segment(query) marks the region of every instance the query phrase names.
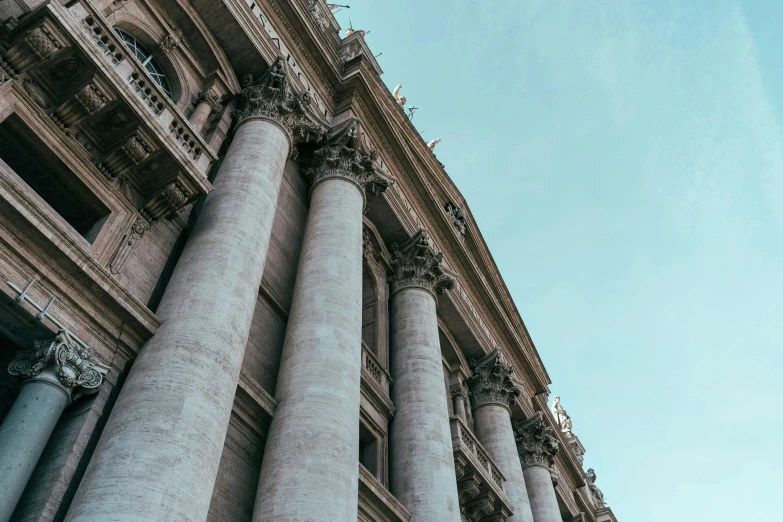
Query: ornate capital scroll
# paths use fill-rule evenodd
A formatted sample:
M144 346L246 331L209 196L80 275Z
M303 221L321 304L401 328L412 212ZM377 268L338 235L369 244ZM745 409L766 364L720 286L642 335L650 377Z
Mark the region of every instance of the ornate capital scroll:
M352 118L338 128L332 130L330 134L318 148L313 152L310 167L305 173L313 186L324 179L338 177L345 178L355 183L368 194L379 195L385 191L393 181L381 173L377 164L377 152L363 144L359 136L358 119Z
M392 294L405 288L414 287L422 288L431 292L436 296L453 288L456 274L443 266L443 253L435 249L426 230L421 229L403 245L393 243L390 247L392 258L392 273L390 280L392 287Z
M211 90L207 90L199 93L196 98L196 103L204 103L208 105L212 113L218 112L222 106L222 102L219 96L215 92Z
M473 374L467 381L471 395L474 409L487 404L498 404L508 407L513 404L521 392L520 386L513 378L513 367L505 361L498 347L479 360L472 359L468 361Z
M306 93L302 94L294 92L289 85L285 63L281 58L277 57L268 70L258 80L254 80L253 75L245 75L242 80L242 90L239 95L240 101L240 107L236 112L238 124L251 117L261 117L274 121L286 130L292 142L292 150L295 139L308 139L310 134L323 136L323 129L318 125L312 122L307 113L312 98Z
M553 430L545 424L541 411L526 420L512 422L520 460L523 466L534 465L553 466L554 458L558 451L558 443Z
M98 362L90 348L81 346L75 342L65 330L61 330L54 338L46 340L34 340L32 348L21 351L8 367L8 373L12 375L18 375L26 379L35 378L48 368L52 369L61 385L73 394L74 390L78 388L75 398L81 395L96 393L103 382L105 376L108 372L109 368Z

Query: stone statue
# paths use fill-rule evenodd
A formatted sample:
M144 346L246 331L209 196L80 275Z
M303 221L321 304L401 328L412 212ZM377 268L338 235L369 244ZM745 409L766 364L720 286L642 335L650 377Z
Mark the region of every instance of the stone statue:
M585 475L585 480L592 497L593 502L596 507L600 509L606 507L606 505L603 494L599 488L595 484L597 476L593 468L589 468Z
M572 422L570 417L560 403L560 396L555 396L553 402L552 411L555 418L562 432L571 435L572 431Z
M434 151L435 146L442 141L440 140L442 139L436 139L427 143L427 147L432 151Z
M403 107L407 100L405 96L400 96L400 94L399 93L402 87L402 84L398 84L395 88L392 94L397 103L402 107Z

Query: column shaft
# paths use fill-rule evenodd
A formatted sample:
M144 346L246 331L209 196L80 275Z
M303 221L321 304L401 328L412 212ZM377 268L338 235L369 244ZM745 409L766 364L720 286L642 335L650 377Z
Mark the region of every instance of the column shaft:
M328 520L333 521L356 521L357 513L361 355L362 220L364 196L357 184L340 177L330 177L314 185L283 350L276 390L277 407L266 444L253 518L254 522Z
M207 102L202 100L197 105L190 117L189 120L195 130L200 132L211 114L212 110L211 105Z
M498 404L489 403L474 410L476 435L479 440L505 476L504 490L514 509L513 516L507 518L506 522L534 522L521 464L519 458L508 409Z
M24 382L18 396L0 428L0 522L9 520L62 413L70 402L70 393L58 381L52 370L47 370L35 378Z
M530 501L534 522L562 522L562 518L560 512L549 468L543 465L534 464L525 466L523 470L527 491Z
M173 274L157 313L163 324L142 349L119 396L67 516L67 522L103 522L109 520L156 522L204 522L208 511L265 262L281 179L290 147L288 136L278 125L264 119L248 118L239 125L216 181Z
M452 448L437 326L436 301L432 293L419 287L408 287L399 291L392 296L391 325L391 372L394 380L392 398L397 411L390 429L391 465L391 491L412 515L411 522L459 522L460 515Z

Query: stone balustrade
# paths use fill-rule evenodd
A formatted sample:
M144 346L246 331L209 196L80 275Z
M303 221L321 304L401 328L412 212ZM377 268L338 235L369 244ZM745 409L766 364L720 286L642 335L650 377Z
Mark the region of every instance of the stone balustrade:
M149 77L143 66L134 59L126 59L126 48L112 28L88 0L79 0L69 7L69 14L79 25L83 33L90 39L106 60L123 78L130 91L145 107L155 119L163 133L170 134L173 139L183 150L188 158L205 177L211 163L215 158L210 157L208 161L201 161L202 151L210 151L208 145L198 130L193 128L188 120L179 110L174 102Z
M451 416L450 421L456 476L458 484L460 507L462 520L477 522L504 521L513 513L513 507L504 490L505 477L480 443L459 417Z
M504 489L504 485L505 478L496 465L473 434L458 417L451 417L450 422L451 426L452 440L454 447L455 455L458 449L469 456L495 485L502 492Z
M388 394L389 388L392 380L390 375L380 362L366 343L362 340L362 368L372 377L373 381L380 385L384 391Z

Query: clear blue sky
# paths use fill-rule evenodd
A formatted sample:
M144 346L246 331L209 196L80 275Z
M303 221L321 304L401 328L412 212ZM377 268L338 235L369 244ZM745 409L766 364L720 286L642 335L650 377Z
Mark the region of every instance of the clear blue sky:
M596 468L599 484L620 522L706 521L715 522L781 520L779 498L783 471L782 433L783 251L783 1L512 0L345 0L352 8L337 14L340 23L371 31L366 38L385 72L383 78L390 88L400 81L409 102L421 108L413 120L426 139L443 138L436 152L470 206L553 381L551 391L561 397L588 452L585 465Z

